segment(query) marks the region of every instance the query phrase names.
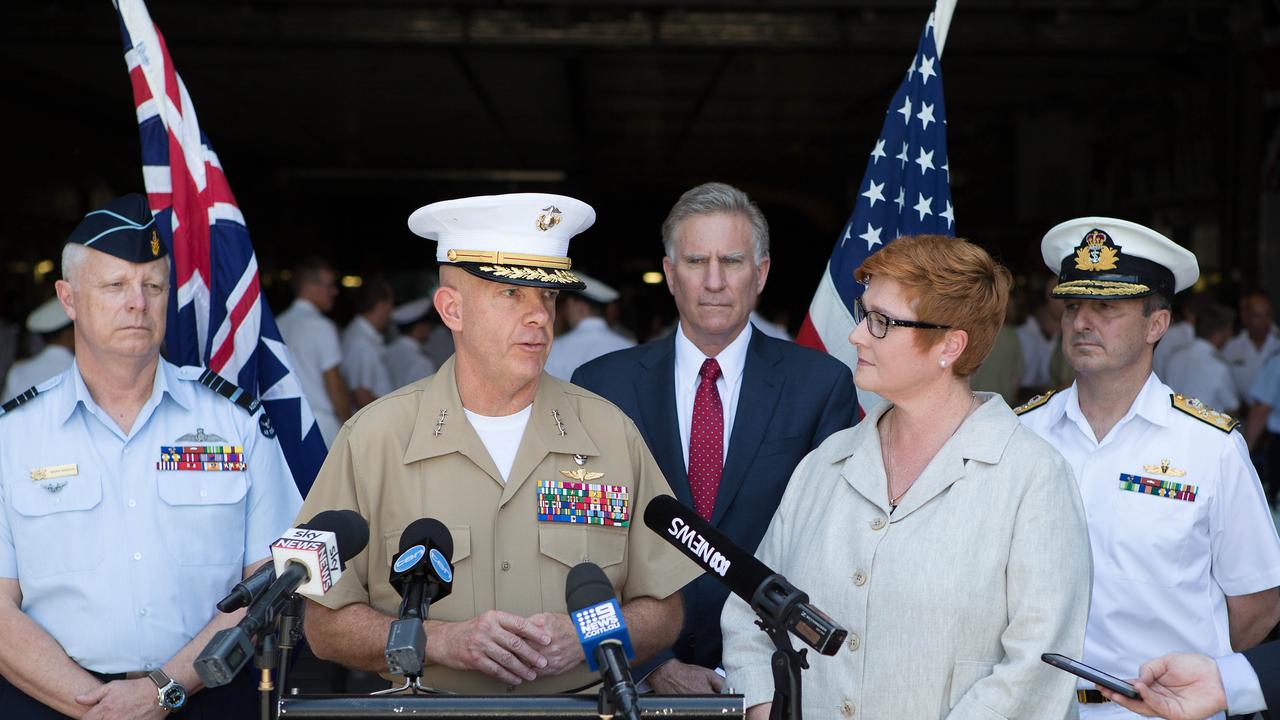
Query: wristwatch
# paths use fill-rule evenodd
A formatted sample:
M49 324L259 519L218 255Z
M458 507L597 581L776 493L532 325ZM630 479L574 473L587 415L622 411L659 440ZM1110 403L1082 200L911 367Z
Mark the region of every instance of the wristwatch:
M157 702L160 707L171 712L177 711L185 705L187 698L187 690L161 669L157 669L148 674L149 679L157 686Z

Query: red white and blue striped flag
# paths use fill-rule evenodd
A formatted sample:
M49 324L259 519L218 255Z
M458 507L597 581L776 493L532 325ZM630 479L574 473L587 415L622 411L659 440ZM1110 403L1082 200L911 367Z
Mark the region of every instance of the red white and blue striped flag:
M852 212L836 243L796 342L826 352L856 369L856 351L847 339L854 328L852 306L862 292L862 286L853 279L853 271L868 257L896 237L920 234L954 234L954 214L951 202L939 41L935 38L935 17L941 17L945 29L955 2L940 2L935 13L930 15L910 65L889 106L881 133L871 152ZM859 401L869 410L878 399L859 389Z
M166 358L179 365L202 365L256 395L263 404L300 491L306 495L326 454L326 447L290 362L289 354L260 289L257 262L245 223L215 152L197 120L194 105L173 64L163 38L142 0L117 0L116 4L141 136L143 175L149 203L172 259L172 280L165 345Z

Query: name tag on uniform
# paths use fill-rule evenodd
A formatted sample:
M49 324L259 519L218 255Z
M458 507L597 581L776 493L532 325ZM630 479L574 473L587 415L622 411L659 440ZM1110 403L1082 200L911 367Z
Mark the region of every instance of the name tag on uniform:
M75 476L78 475L78 466L75 462L74 463L66 464L31 469L30 473L30 478L34 481Z
M1121 490L1185 501L1195 502L1198 491L1198 486L1185 483L1159 480L1141 476L1121 473L1119 477L1119 486Z
M630 494L627 486L599 484L571 481L541 480L537 482L538 506L538 521L628 527L630 520Z

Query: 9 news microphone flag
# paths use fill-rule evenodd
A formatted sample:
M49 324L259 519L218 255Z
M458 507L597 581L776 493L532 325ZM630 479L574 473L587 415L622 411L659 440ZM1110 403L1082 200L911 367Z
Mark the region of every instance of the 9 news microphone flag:
M204 366L260 399L270 422L262 430L276 433L299 490L305 497L326 454L326 446L291 365L288 353L271 312L261 296L256 259L247 229L216 154L197 120L194 105L171 60L164 39L142 0L113 1L118 13L140 131L144 181L151 210L157 216L157 227L172 256L171 287L164 354L174 364Z
M956 0L939 0L922 33L913 59L888 108L882 130L870 154L851 217L842 230L795 342L827 353L856 369L856 351L847 340L853 329L852 308L863 287L853 279L853 271L874 252L899 236L922 234L954 235L954 213L951 201L940 54ZM859 389L859 400L864 408L871 408L879 399Z

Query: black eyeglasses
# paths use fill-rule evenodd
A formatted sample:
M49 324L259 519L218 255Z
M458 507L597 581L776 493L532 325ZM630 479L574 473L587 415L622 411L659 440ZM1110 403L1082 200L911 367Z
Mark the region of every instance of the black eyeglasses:
M872 336L878 339L883 339L887 334L889 328L893 326L923 329L950 329L951 326L916 321L896 320L876 311L867 311L861 298L855 299L853 317L856 326L866 320L868 329Z

